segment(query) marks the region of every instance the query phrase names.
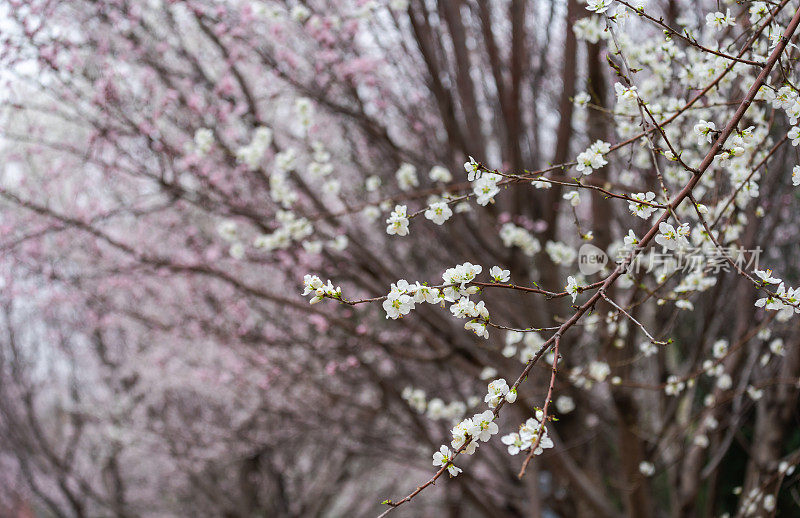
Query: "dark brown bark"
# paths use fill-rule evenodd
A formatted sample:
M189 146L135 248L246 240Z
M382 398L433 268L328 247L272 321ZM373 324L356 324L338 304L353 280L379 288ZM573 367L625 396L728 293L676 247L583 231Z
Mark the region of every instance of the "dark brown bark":
M441 81L442 68L436 57L430 27L427 22L425 8L417 9L410 5L409 10L409 19L421 54L426 65L428 85L435 100L443 124L446 131L451 149L460 150L463 156L471 152L464 136L461 131L456 117L454 100Z
M561 78L562 88L558 106L558 111L560 118L556 133L555 151L552 160L553 165L566 162L570 155L570 147L573 131L572 123L573 107L573 99L575 95L577 75L577 41L573 31L569 30L565 34L563 58L563 65L561 71ZM544 234L545 240L554 239L557 210L561 200L562 188L556 184L547 191L545 206L553 208L547 214L548 227ZM578 17L580 10L576 0L568 0L565 24L570 27Z
M478 110L474 84L471 74L471 57L466 42L466 31L462 17L461 9L464 4L462 0L454 0L439 3L439 10L446 22L454 52L454 63L456 87L459 97L460 105L464 118L464 130L468 152L477 159L485 160L484 140L481 128L481 120Z

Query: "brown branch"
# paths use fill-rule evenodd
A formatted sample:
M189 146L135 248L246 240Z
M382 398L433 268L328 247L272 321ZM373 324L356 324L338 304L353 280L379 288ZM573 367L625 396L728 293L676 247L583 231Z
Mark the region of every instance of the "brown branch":
M552 396L557 372L557 366L559 358L559 354L560 336L556 335L554 349L554 356L552 366L552 371L548 391L542 411L542 417L536 439L532 445L529 452L524 461L518 474L518 478L522 478L526 471L527 467L540 443L544 432L545 424L547 422L549 406L552 400Z
M529 373L533 366L567 330L571 327L602 298L603 293L608 290L625 271L629 263L650 244L658 232L660 223L665 222L684 200L689 197L697 184L740 121L780 57L788 42L800 23L800 9L797 9L779 41L739 107L720 134L690 180L671 202L667 209L642 239L639 244L628 256L603 282L602 287L571 316L542 346L526 366L511 388L515 391ZM434 483L444 468L428 482L400 501L390 503L391 507L381 515L383 517L403 503L408 502L425 488ZM493 412L497 416L504 403L503 399Z

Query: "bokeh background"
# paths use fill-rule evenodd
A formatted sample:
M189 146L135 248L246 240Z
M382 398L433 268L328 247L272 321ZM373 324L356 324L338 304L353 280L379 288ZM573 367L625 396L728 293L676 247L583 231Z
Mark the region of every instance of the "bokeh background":
M576 0L229 0L6 0L0 4L0 487L0 515L14 517L373 517L434 474L430 455L449 440L452 423L485 409L486 384L497 377L514 380L549 335L489 329L488 340L471 334L445 307L421 307L403 319L387 320L379 304L310 303L301 295L305 273L332 280L350 300L384 295L400 279L438 284L445 269L464 262L509 269L514 283L558 292L577 271L576 251L587 240L613 256L629 229L641 236L650 223L631 215L627 203L586 187L576 207L562 197L574 187L511 182L485 207L468 200L451 202L455 215L441 227L416 217L407 237L386 235L384 219L397 203L417 212L438 199L472 191L462 164L470 158L504 172L541 171L568 185L577 174L568 164L598 138L615 145L642 131L641 114L614 93L620 59L604 18ZM641 329L602 302L563 338L550 433L556 446L535 459L522 481L516 477L523 456L510 456L498 436L458 463L465 473L431 487L392 514L399 517L585 517L736 516L757 500L755 515L800 516L795 463L799 446L797 397L800 356L796 322L755 307L757 290L733 271L684 275L665 268L628 278L613 294L655 337L673 342L652 352ZM716 164L701 183L697 199L712 208L723 244L764 249L760 260L789 284L798 277L797 200L790 175L798 156L786 137L790 118L762 97L739 129L754 125L757 133L736 171ZM723 72L724 78L666 128L689 163L709 149L691 130L701 118L724 126L759 70L702 52L692 45L618 6L617 34L642 98L662 122ZM705 45L756 60L768 55L771 35L785 28L798 3L650 0L646 12ZM582 181L616 192L662 192L657 171L674 193L692 175L639 139L609 155L609 164ZM489 288L480 294L496 323L512 328L553 327L572 315L571 300ZM498 419L502 436L543 406L553 357L535 365L515 402ZM792 85L797 48L790 48L770 84ZM730 9L736 24L719 31L706 24L706 13ZM664 392L669 375L686 382L678 394ZM745 46L772 10L778 13L749 47Z

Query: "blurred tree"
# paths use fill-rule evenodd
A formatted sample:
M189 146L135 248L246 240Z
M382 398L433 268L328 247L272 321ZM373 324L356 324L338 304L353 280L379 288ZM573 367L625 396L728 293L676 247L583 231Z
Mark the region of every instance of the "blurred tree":
M1 6L2 156L0 185L0 514L14 516L303 516L454 516L520 517L797 516L797 396L800 378L797 324L797 201L800 92L795 88L797 2L652 1L641 10L638 3L606 0L380 0L239 1L9 0ZM588 241L612 258L602 269L588 265ZM457 467L464 472L403 499L411 490Z

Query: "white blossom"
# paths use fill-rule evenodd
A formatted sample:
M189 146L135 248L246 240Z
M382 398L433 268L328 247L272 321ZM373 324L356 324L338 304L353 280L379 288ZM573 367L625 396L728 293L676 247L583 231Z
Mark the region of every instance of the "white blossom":
M727 354L728 348L728 341L724 339L720 339L715 342L712 346L712 353L713 357L718 359L723 357Z
M238 231L236 222L229 220L220 223L217 228L218 234L225 239L229 241L235 241L238 237Z
M485 303L482 301L476 303L467 297L461 297L456 303L451 306L450 310L453 315L458 318L474 318L481 317L485 318L488 317L488 311L485 307Z
M553 448L554 444L548 433L546 426L541 425L545 415L541 410L537 410L535 416L528 419L520 427L519 434L522 444L523 450L532 448L534 443L536 442L541 430L541 437L534 452L535 455L541 455L545 449Z
M243 243L238 242L231 245L229 249L229 255L234 259L241 260L245 255L245 249Z
M580 92L574 97L573 102L575 106L582 107L586 106L591 100L591 96L585 92Z
M593 361L589 363L588 372L588 376L592 379L598 382L602 382L605 381L611 372L610 366L607 363L599 361Z
M238 162L246 164L249 169L253 170L258 168L264 155L272 142L272 130L265 127L258 127L254 132L252 140L248 145L241 147L236 150L236 157ZM284 166L277 164L280 157L294 157L294 150L289 148L276 156L276 164L282 172L291 169L291 164Z
M510 279L510 270L505 270L498 266L492 266L489 272L493 280L498 283L507 283Z
M503 378L492 381L488 386L488 392L484 399L488 406L493 409L502 401L505 400L512 404L516 399L517 395L516 390L511 390Z
M306 274L304 277L304 290L302 294L304 296L313 294L314 295L310 301L310 304L314 304L326 297L333 298L341 298L341 287L334 287L330 280L327 281L327 284L323 284L320 278L314 275Z
M432 398L427 404L426 415L429 419L433 420L437 420L445 418L447 414L447 407L443 401L439 398Z
M386 232L390 235L395 235L404 236L408 235L409 231L408 227L409 223L407 216L407 207L404 205L397 205L386 221L387 225Z
M716 386L721 390L727 390L731 388L733 383L732 384L732 379L730 375L726 373L724 373L717 378Z
M303 5L299 4L292 8L290 15L296 21L302 23L310 17L311 13L309 9Z
M681 381L679 377L674 375L670 375L667 379L665 388L664 390L666 395L675 396L679 395L683 391L685 387L685 382Z
M756 23L764 17L769 14L769 10L765 2L761 1L754 1L749 8L750 20L751 23Z
M778 356L784 356L785 352L784 341L780 338L776 338L769 343L769 348L771 353Z
M727 9L725 14L718 11L713 13L708 13L706 16L706 25L713 27L718 31L723 29L729 26L735 25L735 19L731 16L730 9Z
M390 9L398 11L403 11L407 9L409 4L408 0L390 0L389 7L390 5Z
M305 251L310 254L320 254L323 249L323 245L321 241L317 240L310 240L306 241L302 241L302 245Z
M676 250L688 248L690 244L687 238L690 233L690 231L688 223L681 224L676 228L665 222L661 222L659 226L659 233L655 238L656 243L662 246L668 250Z
M295 102L295 111L298 117L298 121L303 129L307 129L311 124L314 111L312 100L306 97L300 97Z
M539 241L524 228L517 226L512 223L506 223L501 227L499 235L505 247L518 246L526 256L533 256L541 250L541 245Z
M411 287L410 291L413 292L413 298L415 303L422 303L437 304L442 301L442 296L440 290L437 288L429 287L418 282Z
M584 40L590 43L598 43L603 37L608 37L605 30L605 25L599 16L590 16L576 20L573 24L572 29L577 39ZM580 97L580 93L576 98Z
M468 175L468 181L472 182L481 176L480 166L474 159L474 158L470 156L469 161L464 163L464 168Z
M574 400L570 396L564 395L560 395L555 401L555 406L557 411L562 414L568 414L572 412L576 407Z
M441 166L436 165L432 167L429 173L429 177L432 181L446 183L452 181L452 175L449 170Z
M493 422L495 417L491 410L487 410L479 414L475 414L472 418L473 428L471 434L475 439L484 442L488 441L491 437L499 431L497 424Z
M442 445L439 450L433 454L433 466L447 467L450 477L456 476L463 471L451 463L452 456L452 452L446 445Z
M568 200L573 207L577 207L580 203L580 197L578 191L567 191L563 196L562 196L564 200Z
M757 277L761 279L764 284L777 284L781 282L781 279L772 276L773 271L771 269L761 270L756 269L754 272Z
M631 247L639 243L639 239L638 239L633 231L634 230L628 230L628 234L623 238L623 242L625 246Z
M473 184L473 192L476 197L476 202L480 205L484 206L494 201L494 196L499 193L500 190L497 184L502 178L500 175L493 173L485 173L475 180Z
M446 202L438 202L431 204L424 214L425 218L440 226L452 216L453 212Z
M374 192L380 187L381 183L381 178L377 176L373 175L368 177L365 182L365 189L369 192Z
M406 386L400 396L407 402L410 407L420 414L425 412L427 405L426 394L422 389Z
M748 395L753 401L757 401L761 399L763 396L763 391L762 389L758 389L752 385L748 385L746 391Z
M297 156L297 152L292 148L288 148L283 151L279 153L275 157L275 164L278 170L282 172L286 172L290 171L294 169Z
M579 285L577 284L576 279L572 276L568 276L567 280L567 284L564 289L572 296L572 302L574 303L576 299L578 294L580 293L579 289Z
M707 142L712 144L716 130L716 126L713 122L701 120L694 126L694 131L699 137L698 141L698 145L702 145Z
M413 187L417 187L419 184L417 176L416 167L408 163L403 163L396 172L395 175L399 186L401 190L406 191Z
M488 339L488 330L485 322L480 321L476 320L472 320L464 324L465 330L471 331L481 338Z
M602 167L608 163L603 154L610 152L610 145L603 141L599 140L594 143L586 150L578 155L576 170L584 175L590 175L593 171Z
M491 378L496 376L497 372L498 371L494 368L490 366L486 366L481 372L479 376L479 378L483 380Z
M639 465L639 472L646 477L650 477L654 475L655 471L655 466L651 463L646 461L642 461Z
M501 437L501 443L508 445L508 453L511 455L516 455L526 447L526 443L523 441L518 433L512 433Z
M325 244L331 249L337 251L342 251L346 249L349 243L349 238L345 235L340 235L329 241Z
M657 353L658 349L656 345L648 341L639 343L639 350L643 353L644 357L649 357Z
M787 134L787 137L791 140L791 144L794 146L800 145L800 127L794 125Z
M638 103L639 98L638 89L636 86L625 87L621 83L617 82L614 85L615 93L619 107L619 108L623 110L635 107Z
M476 276L482 272L482 267L479 265L474 265L468 261L452 268L448 268L443 274L442 277L445 284L452 285L458 285L460 290L466 290L466 285L474 280ZM461 295L469 294L461 291ZM448 301L455 301L454 297ZM476 290L468 293L473 293L477 291L477 287Z
M198 155L202 156L208 153L213 145L214 141L214 136L212 130L205 128L199 128L194 135L194 143L195 149Z
M631 195L631 199L638 200L635 202L629 202L629 210L637 216L644 219L648 219L657 209L657 207L652 206L653 201L655 198L655 193L651 192L645 193L636 193Z
M545 250L553 263L566 266L571 264L577 256L577 252L571 247L561 242L548 241L545 245Z
M586 9L597 13L602 13L606 11L611 5L613 0L587 0Z
M382 304L387 319L396 319L408 314L414 307L414 301L410 296L395 290L392 290Z

